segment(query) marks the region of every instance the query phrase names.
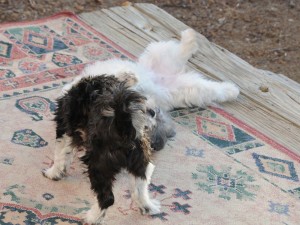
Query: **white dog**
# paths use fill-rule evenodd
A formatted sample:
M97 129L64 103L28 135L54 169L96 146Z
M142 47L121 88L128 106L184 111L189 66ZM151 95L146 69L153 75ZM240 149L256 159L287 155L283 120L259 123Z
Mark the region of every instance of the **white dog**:
M197 40L195 31L190 28L182 32L181 42L171 40L152 43L146 48L144 52L139 58L137 63L118 59L112 59L104 61L99 61L87 66L80 76L76 77L74 81L64 87L64 91L67 91L83 77L88 76L95 76L103 74L107 74L117 76L121 76L125 74L132 74L138 81L135 89L144 94L150 100L151 104L157 106L164 111L168 111L177 108L197 106L202 107L210 105L214 102L223 102L237 99L239 92L237 86L228 82L218 82L206 79L200 73L193 71L187 69L186 64L188 60L198 49Z

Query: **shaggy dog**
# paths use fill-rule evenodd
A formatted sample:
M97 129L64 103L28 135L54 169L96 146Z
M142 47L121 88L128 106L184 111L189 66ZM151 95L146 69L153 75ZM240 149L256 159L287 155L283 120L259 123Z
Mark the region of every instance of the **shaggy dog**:
M56 142L54 159L54 163L52 167L43 171L43 175L54 180L59 180L64 176L70 164L72 151L76 150L83 147L86 153L80 158L86 166L92 189L95 193L98 201L87 213L85 218L86 222L93 224L100 224L104 217L106 211L114 202L114 196L112 190L113 183L115 179L115 175L124 167L133 177L132 196L143 213L155 214L159 212L160 204L155 200L150 199L148 191L148 186L154 167L150 160L151 148L147 132L149 125L149 118L155 117L155 111L146 107L146 98L136 91L128 89L136 82L130 74L125 73L117 78L113 76L105 75L101 75L93 77L84 77L65 94L57 100L58 106L55 113L56 131Z
M63 88L63 97L58 100L58 110L56 114L57 130L57 143L55 150L54 165L42 173L47 177L53 179L60 179L65 173L72 147L85 146L86 154L82 159L88 168L88 172L92 187L97 196L98 202L87 212L86 219L88 223L101 223L105 214L106 209L114 203L111 189L115 174L122 168L126 168L133 177L135 184L132 191L132 195L143 213L155 214L159 212L160 206L158 202L149 198L147 187L154 168L149 159L151 146L157 150L163 148L168 138L175 134L171 121L166 112L176 108L197 106L202 107L217 102L222 102L236 99L240 90L232 83L207 80L200 74L187 68L186 64L188 60L198 49L196 34L191 28L182 32L180 41L164 41L150 44L136 63L118 59L113 59L97 62L87 66L81 74ZM110 81L105 81L108 77Z

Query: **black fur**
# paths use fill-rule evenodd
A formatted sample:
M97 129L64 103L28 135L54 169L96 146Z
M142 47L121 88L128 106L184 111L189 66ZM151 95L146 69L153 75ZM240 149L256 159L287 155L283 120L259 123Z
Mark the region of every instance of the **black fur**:
M86 153L81 159L83 163L87 166L87 172L91 183L91 187L96 194L101 209L106 209L114 203L114 196L112 190L113 183L115 179L115 175L120 172L121 168L125 168L135 176L145 179L146 168L150 160L150 145L147 138L139 135L133 124L134 115L141 115L141 123L145 123L146 117L142 115L147 113L145 103L145 97L138 93L127 88L125 83L120 81L113 76L102 76L83 78L79 83L74 86L62 97L58 99L58 106L55 115L55 121L57 125L56 132L56 139L62 138L64 133L72 138L72 146L77 148L84 146Z

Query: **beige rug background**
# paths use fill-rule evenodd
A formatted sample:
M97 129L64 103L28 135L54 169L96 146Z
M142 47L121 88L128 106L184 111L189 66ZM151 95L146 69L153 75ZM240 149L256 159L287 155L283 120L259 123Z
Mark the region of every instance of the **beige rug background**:
M74 162L67 178L58 182L47 180L41 174L41 169L49 167L52 163L55 132L52 113L55 108L55 99L59 94L61 86L78 74L86 63L113 57L136 59L132 55L89 27L72 14L64 13L42 20L25 23L5 24L0 26L0 122L1 126L0 139L0 224L81 224L79 217L81 213L86 212L94 201L87 178L83 176L78 159ZM165 149L154 154L153 159L156 169L149 189L153 198L159 199L162 204L162 213L154 216L142 216L129 198L127 176L125 172L119 175L114 188L116 200L114 206L108 211L106 219L108 224L181 224L188 225L213 224L300 224L300 185L299 181L300 169L300 157L295 155L283 146L268 138L260 131L255 130L218 108L209 108L205 110L188 109L171 112L176 124L177 136L170 141Z

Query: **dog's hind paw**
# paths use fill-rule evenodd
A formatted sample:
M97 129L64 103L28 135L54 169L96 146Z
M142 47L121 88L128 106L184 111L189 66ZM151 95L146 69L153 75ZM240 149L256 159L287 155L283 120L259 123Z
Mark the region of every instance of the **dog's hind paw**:
M197 37L197 33L192 29L187 29L183 31L182 30L181 37L181 44L182 44L184 48L183 49L186 54L194 54L198 50Z
M227 82L223 82L225 83L222 83L222 86L219 91L220 92L218 97L218 101L221 102L230 101L235 100L238 96L240 92L238 87L235 84Z
M42 170L42 174L43 176L52 180L57 181L61 180L62 178L66 176L66 173L62 171L58 170L54 170L56 169L54 167L50 167L52 168L44 169Z
M190 28L188 29L187 29L181 32L181 37L183 40L190 41L195 41L196 37L196 33L195 30L194 30Z

